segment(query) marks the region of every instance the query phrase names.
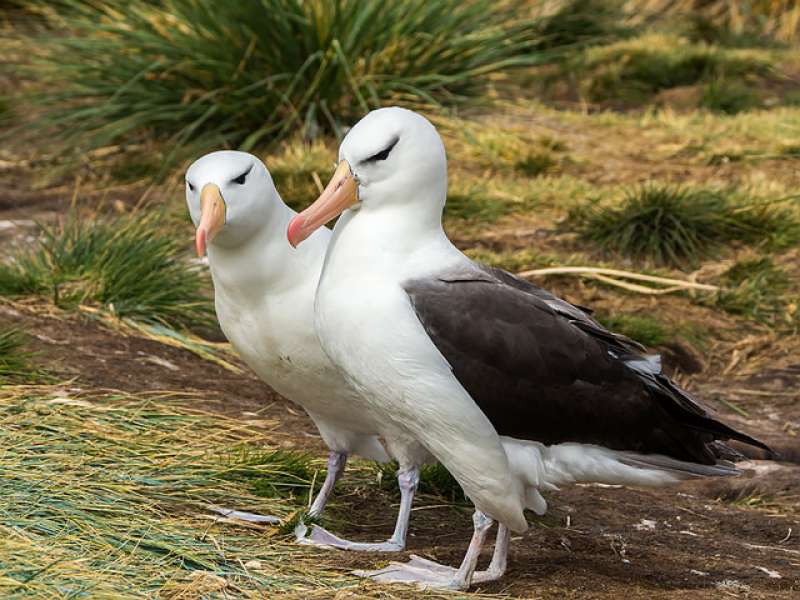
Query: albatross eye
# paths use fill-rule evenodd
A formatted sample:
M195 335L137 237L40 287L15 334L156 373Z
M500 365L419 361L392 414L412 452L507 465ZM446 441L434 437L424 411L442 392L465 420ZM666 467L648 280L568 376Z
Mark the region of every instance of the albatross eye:
M187 181L187 185L190 191L193 192L195 191L195 187L194 186L191 182Z
M253 167L252 168L252 164L245 172L230 181L233 183L235 183L239 185L243 185L245 183L247 175L249 174Z
M382 161L387 159L390 153L399 141L399 137L395 137L386 148L364 160L365 163L371 162Z

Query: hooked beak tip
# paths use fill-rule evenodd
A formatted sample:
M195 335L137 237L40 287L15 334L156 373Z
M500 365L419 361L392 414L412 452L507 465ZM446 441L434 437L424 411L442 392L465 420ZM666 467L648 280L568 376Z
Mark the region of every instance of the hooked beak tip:
M305 239L305 235L303 233L304 218L300 215L296 215L290 222L287 228L287 238L291 246L295 248Z

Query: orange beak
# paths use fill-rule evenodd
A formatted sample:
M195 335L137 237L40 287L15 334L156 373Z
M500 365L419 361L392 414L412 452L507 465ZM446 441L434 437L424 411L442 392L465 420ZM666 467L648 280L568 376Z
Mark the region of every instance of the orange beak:
M316 201L292 219L288 225L287 236L289 242L294 248L308 237L317 229L327 223L358 202L358 182L346 160L341 160L330 182Z
M215 236L224 225L226 217L226 206L220 190L218 186L212 183L208 183L203 188L200 195L201 213L201 219L196 231L196 249L198 257L205 256L207 243L210 243Z

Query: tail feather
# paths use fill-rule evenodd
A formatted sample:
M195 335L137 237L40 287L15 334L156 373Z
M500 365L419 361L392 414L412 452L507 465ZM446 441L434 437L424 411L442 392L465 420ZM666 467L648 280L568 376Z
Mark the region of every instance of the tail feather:
M640 468L654 468L672 473L682 479L694 477L723 477L737 476L742 473L732 462L725 460L720 460L716 464L710 465L682 461L661 455L644 455L632 453L620 453L620 461L628 465Z
M771 448L759 440L737 430L714 418L687 392L676 385L665 376L660 374L647 377L639 370L639 375L652 394L660 401L662 405L671 415L689 427L712 436L714 440L735 440L764 450L772 457L777 456Z

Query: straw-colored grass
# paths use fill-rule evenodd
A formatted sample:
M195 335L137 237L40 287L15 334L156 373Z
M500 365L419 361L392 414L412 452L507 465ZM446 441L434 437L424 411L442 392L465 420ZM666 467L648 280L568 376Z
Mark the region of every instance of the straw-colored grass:
M6 384L12 382L20 382L33 381L42 376L41 370L32 363L32 354L24 348L26 337L20 329L0 327L0 384Z
M153 597L196 598L332 597L340 588L364 598L420 598L414 588L378 589L336 568L336 555L296 545L278 527L246 523L219 517L209 507L219 506L289 518L305 506L314 470L324 468L323 460L311 464L306 456L269 446L272 421L234 419L184 408L174 398L109 395L98 397L79 396L67 389L5 386L0 394L0 598L88 597L106 599ZM363 485L376 477L373 467L356 464L347 472ZM449 597L433 592L425 597Z
M231 466L223 460L224 453L245 434L257 435L250 426L219 418L214 419L169 408L165 403L112 396L90 401L61 394L45 397L26 394L24 389L6 389L0 397L0 495L2 499L0 526L0 595L122 597L193 587L198 579L253 590L286 590L294 578L251 572L241 563L269 556L271 564L287 550L276 550L263 529L257 536L245 528L215 523L207 506L214 503L287 515L292 507L286 500L257 500L244 484L231 483ZM259 465L260 472L281 476L280 464Z

